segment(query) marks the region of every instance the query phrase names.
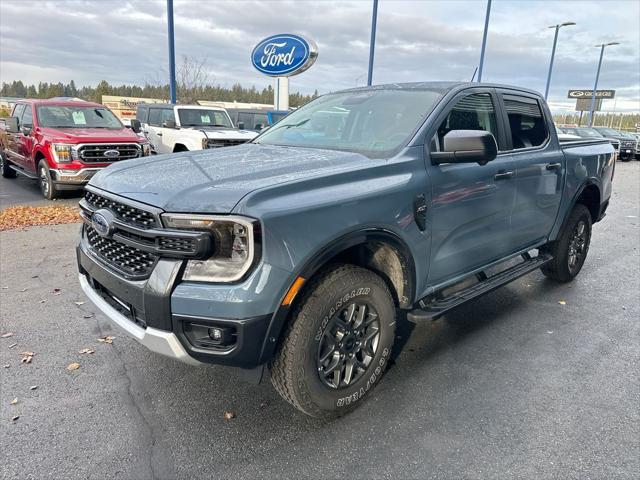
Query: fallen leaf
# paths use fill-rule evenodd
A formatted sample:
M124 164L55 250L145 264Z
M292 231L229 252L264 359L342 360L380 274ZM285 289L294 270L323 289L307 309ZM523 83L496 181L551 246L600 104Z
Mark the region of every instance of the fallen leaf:
M46 300L45 299L41 299L40 302L42 304L46 302Z
M113 336L106 336L98 338L98 342L110 344L112 344L115 337Z
M547 334L553 334L553 331L547 331Z
M33 279L40 277L38 275L34 275L30 278L35 278Z
M18 343L14 343L10 345L9 344L8 348L12 348L18 345L16 344Z
M38 387L38 385L34 385L30 387L30 390L36 390Z
M13 416L11 420L14 422L18 420L21 417L18 415L14 416Z
M84 354L93 354L95 351L89 348L85 348L81 350L77 353Z
M75 362L68 365L67 370L72 371L76 370L80 368L80 364Z
M94 316L94 314L89 314L87 315L83 315L83 318L88 319L93 318Z
M562 300L557 302L561 305L566 305L566 301L565 301Z
M18 398L14 398L10 403L10 405L16 405L18 402Z
M56 295L60 295L61 293L61 289L59 288L54 288L53 290L53 294Z
M5 370L6 368L10 368L10 364L5 364L4 366Z
M35 356L35 353L33 352L21 352L20 355L22 356L21 361L21 363L27 363L27 364L31 363L33 356Z
M10 207L0 211L0 231L16 229L34 225L50 225L79 222L80 220L78 208L65 205L48 205L44 206L18 206Z
M0 337L1 338L8 338L13 336L14 335L13 332L9 332L2 334Z
M74 302L76 304L74 305L80 306L85 304L87 302L83 301L78 301Z
M25 292L29 289L28 288L24 288L19 291L21 292Z
M225 411L224 414L224 419L226 420L230 420L235 418L236 416L235 412L229 411Z

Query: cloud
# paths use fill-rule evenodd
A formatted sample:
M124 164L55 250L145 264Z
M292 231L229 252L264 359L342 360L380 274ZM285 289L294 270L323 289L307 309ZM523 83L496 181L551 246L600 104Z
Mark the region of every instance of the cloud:
M166 3L162 1L55 1L3 0L0 4L0 81L20 79L28 83L75 80L77 84L95 84L103 78L113 83L139 83L165 76L167 65ZM483 80L544 90L553 35L548 26L570 20L578 24L560 30L550 98L555 108L573 108L565 93L570 88L592 88L599 52L593 45L602 41L619 40L621 45L606 50L599 87L617 89L617 110L640 110L640 35L638 24L640 5L637 1L497 1L493 2ZM291 90L328 92L365 83L371 20L371 1L307 1L241 0L231 1L175 0L176 54L206 58L212 80L227 86L237 82L262 88L272 82L250 66L250 51L261 38L279 32L300 33L316 40L319 48L318 62L308 71L291 79ZM469 80L478 62L486 2L482 1L380 1L374 73L374 83L432 80Z

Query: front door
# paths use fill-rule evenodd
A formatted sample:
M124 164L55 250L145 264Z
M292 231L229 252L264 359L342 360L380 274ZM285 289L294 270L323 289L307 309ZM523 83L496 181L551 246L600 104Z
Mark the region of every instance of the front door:
M516 170L516 195L511 224L513 248L519 250L542 241L547 237L555 223L561 199L563 173L565 166L564 155L556 143L552 141L544 111L535 95L515 94L505 91L499 94L503 103L507 130L506 140L514 161Z
M513 160L509 154L499 153L496 159L484 165L473 163L453 163L427 166L432 186L432 203L427 213L431 216L432 238L429 284L437 285L510 254L510 217L515 195L515 176ZM497 98L494 92L488 89L474 89L461 92L451 103L444 119L438 121L439 128L432 137L430 151L442 150L444 135L452 130L483 130L491 132L497 140L499 149L503 150L504 138L496 110Z

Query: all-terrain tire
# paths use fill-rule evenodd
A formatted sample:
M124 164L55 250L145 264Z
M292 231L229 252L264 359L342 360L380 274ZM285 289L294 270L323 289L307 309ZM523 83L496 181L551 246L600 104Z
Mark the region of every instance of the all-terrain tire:
M372 271L352 265L342 265L330 266L309 283L301 300L295 307L282 342L271 364L271 380L277 392L289 403L307 415L328 419L342 415L361 403L379 381L387 366L395 338L395 305L388 287L383 279ZM326 368L321 362L321 358L331 351ZM379 329L376 340L365 340L375 333L375 328ZM341 367L329 370L331 366L346 361ZM339 386L327 384L333 382ZM334 346L327 349L327 344Z
M557 240L548 244L544 250L553 256L553 260L546 264L541 268L543 275L560 282L570 282L577 276L583 265L587 255L591 238L592 222L591 215L587 207L581 204L576 204L571 212L560 236Z
M40 189L44 197L49 200L53 200L59 198L61 195L61 193L54 183L50 173L49 168L45 160L41 160L38 165L38 178Z
M10 167L10 163L6 158L6 152L0 150L0 167L1 173L4 178L14 178L17 176L17 172Z

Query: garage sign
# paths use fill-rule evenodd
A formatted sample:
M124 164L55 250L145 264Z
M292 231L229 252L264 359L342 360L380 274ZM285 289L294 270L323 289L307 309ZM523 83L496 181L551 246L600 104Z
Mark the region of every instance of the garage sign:
M316 44L312 41L297 35L289 34L281 34L271 36L261 41L254 49L252 53L252 63L255 68L262 73L269 76L280 77L286 77L296 75L303 72L313 65L318 55Z

